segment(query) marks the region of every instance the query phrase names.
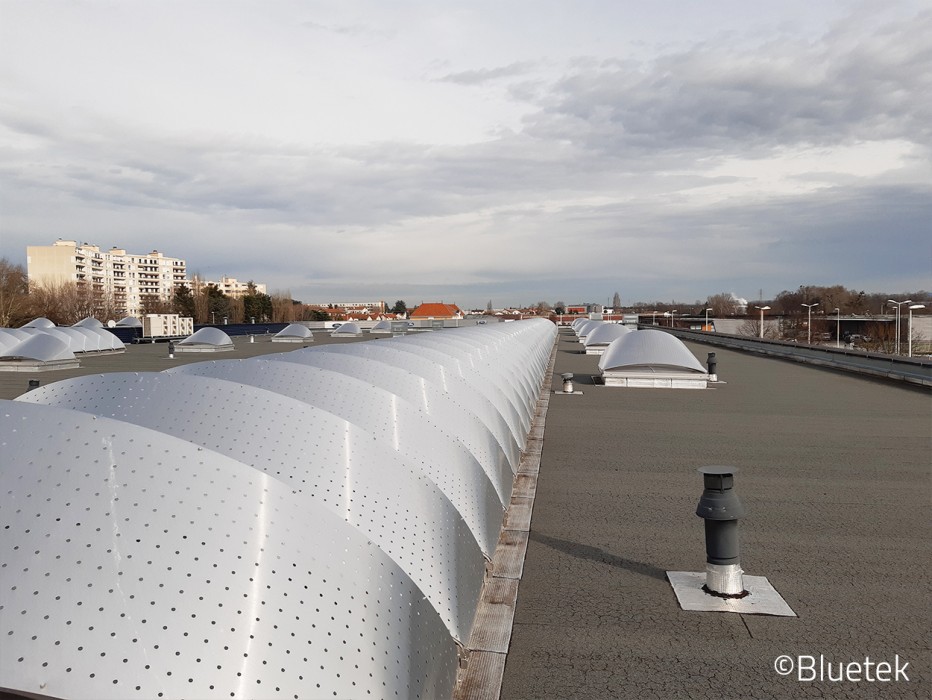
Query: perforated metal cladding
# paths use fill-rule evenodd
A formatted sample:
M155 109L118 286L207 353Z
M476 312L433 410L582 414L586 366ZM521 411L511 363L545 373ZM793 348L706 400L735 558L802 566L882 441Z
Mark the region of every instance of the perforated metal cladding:
M16 692L70 698L449 697L456 673L456 650L444 624L417 587L389 557L333 513L295 495L288 486L235 460L145 428L53 407L6 401L0 403L0 442L4 460L0 515L4 546L0 550L0 629L0 685Z
M539 389L540 374L546 368L549 357L549 350L541 357L541 347L550 347L545 344L527 348L515 336L494 327L490 329L465 329L460 333L439 336L434 334L422 335L408 338L398 344L399 349L408 345L429 347L443 354L468 360L473 373L488 382L489 377L495 379L494 386L498 387L511 401L528 427ZM489 342L489 336L493 337L494 342Z
M424 356L424 354L398 348L394 340L377 345L373 343L361 343L336 349L326 346L306 349L301 352L337 352L369 358L384 364L397 367L417 376L423 377L443 389L491 428L508 453L520 453L523 443L519 421L507 401L494 390L480 390L474 380L465 378L458 372ZM487 394L491 394L497 401L492 401Z
M171 369L171 373L212 377L259 387L321 408L368 431L380 444L396 450L407 463L422 471L444 493L466 522L486 556L490 558L498 540L503 514L504 502L483 467L463 444L404 399L354 377L311 366L252 359L198 363Z
M425 344L447 353L452 345L464 351L466 357L471 359L473 368L478 371L489 369L501 373L506 365L516 371L514 376L518 381L518 388L523 389L525 399L536 398L539 387L535 387L535 375L538 369L535 365L535 357L529 355L526 348L524 352L514 352L515 338L509 335L501 335L494 327L489 332L484 329L468 329L461 333L441 337L434 335L426 335L416 336L409 339L412 344ZM539 348L533 348L529 350L532 354ZM491 334L494 342L488 342Z
M22 693L75 697L449 697L456 671L455 637L467 638L484 573L483 551L496 527L489 515L509 496L525 435L512 432L532 412L556 328L540 320L472 330L445 330L399 351L392 340L294 352L255 360L209 363L159 374L107 375L48 385L0 406L3 467L0 527L5 527L0 568L0 685ZM385 346L382 353L353 354L360 345ZM31 403L46 401L78 410Z
M336 353L296 351L267 357L269 361L291 363L322 368L356 377L372 385L383 389L406 400L418 410L440 425L455 426L456 437L486 468L498 490L502 493L502 502L510 497L513 478L520 454L512 439L499 440L494 431L475 414L438 386L405 370L363 357ZM507 429L499 418L502 433L507 439Z
M292 489L305 502L319 503L347 520L396 561L418 585L437 610L456 639L468 639L485 568L484 553L461 515L437 486L423 472L369 432L322 409L264 389L208 377L161 373L132 374L116 373L71 379L45 386L23 395L20 400L83 411L143 426L223 454L263 471ZM234 404L236 411L224 410Z
M517 444L523 448L527 432L530 424L521 408L523 402L518 396L519 392L514 380L508 381L501 375L501 368L492 364L481 366L476 359L458 345L446 344L443 350L439 350L430 343L422 341L418 343L410 343L400 342L392 344L392 350L407 352L415 356L422 362L430 362L456 374L459 378L488 399L505 419Z

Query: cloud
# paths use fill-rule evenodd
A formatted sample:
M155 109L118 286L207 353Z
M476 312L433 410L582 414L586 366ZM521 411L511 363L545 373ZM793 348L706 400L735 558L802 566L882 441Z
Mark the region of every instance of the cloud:
M508 78L526 75L534 66L529 62L516 62L508 65L494 68L487 68L464 71L446 74L437 80L447 82L470 86L477 85Z
M861 27L842 26L814 42L783 39L736 51L727 44L707 42L686 51L665 55L646 65L607 66L599 70L581 70L558 81L540 104L540 111L526 118L526 132L539 138L568 140L590 149L618 156L681 149L695 149L724 152L763 150L790 145L830 145L862 140L911 139L927 145L932 127L932 49L927 41L932 29L932 12L924 12L913 18L886 25L869 34Z
M292 131L185 128L163 129L86 107L72 111L41 110L22 96L0 102L0 197L3 255L21 258L26 245L49 243L58 236L185 257L191 270L258 280L307 300L360 296L439 298L482 307L491 296L499 303L598 300L618 289L625 299L690 298L729 289L749 298L762 286L772 293L804 283L837 283L893 289L927 286L927 257L910 252L925 245L932 201L929 145L932 126L932 55L925 39L932 32L932 12L876 27L860 17L807 40L774 34L737 44L711 40L635 62L629 57L573 59L557 73L546 52L429 78L438 65L483 65L479 53L470 61L423 60L418 85L407 73L404 112L421 123L432 120L431 106L449 99L479 102L475 88L499 83L524 120L490 123L484 137L454 143L396 137L340 142ZM377 134L383 111L359 111ZM330 23L311 28L340 32L351 24ZM400 99L387 89L385 105Z

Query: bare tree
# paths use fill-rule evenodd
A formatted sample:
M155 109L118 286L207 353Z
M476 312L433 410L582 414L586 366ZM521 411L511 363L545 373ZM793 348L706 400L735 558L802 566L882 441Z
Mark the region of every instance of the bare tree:
M97 305L94 291L85 284L80 284L74 281L42 285L36 284L30 285L30 293L31 309L34 316L47 318L58 325L71 325L87 317L95 316Z
M27 272L22 265L14 264L6 258L0 258L0 327L10 327L19 326L29 321L29 288Z
M731 316L736 314L736 305L734 297L728 293L721 293L708 297L707 302L707 308L712 308L712 313L716 316Z
M245 313L244 312L244 302L242 296L238 297L233 297L229 299L229 317L230 323L238 324L244 322Z
M197 272L192 277L191 287L192 295L194 299L194 324L204 324L208 322L210 309L210 300L207 285L203 279Z
M271 294L272 310L272 323L289 323L295 321L295 307L289 289L282 292L275 292Z

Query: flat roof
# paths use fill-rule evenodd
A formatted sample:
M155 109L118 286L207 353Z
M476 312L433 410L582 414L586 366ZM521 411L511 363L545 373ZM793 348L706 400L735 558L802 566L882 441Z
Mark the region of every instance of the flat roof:
M573 372L577 396L554 394L550 399L527 553L500 697L509 699L554 697L716 698L830 696L853 694L921 697L930 679L928 643L930 573L930 472L932 404L927 391L694 343L686 344L702 362L714 350L722 383L703 391L616 388L592 385L598 356L581 355L575 337L564 331L560 336L552 388L560 389L560 373ZM697 468L707 465L737 466L736 489L748 512L740 524L743 569L750 575L766 576L799 618L682 611L664 572L705 570L703 521L694 514L703 486ZM881 691L862 683L803 682L776 674L774 660L783 655L823 655L832 662L907 661L909 682L885 683Z
M922 697L931 679L927 638L932 530L929 520L932 403L928 391L700 344L686 343L701 362L714 350L722 383L701 391L617 388L594 385L599 357L583 355L576 337L564 330L559 340L551 388L561 390L561 373L573 371L577 394L550 396L527 553L501 692L501 698L726 698L877 694L869 683L801 682L774 672L777 656L822 655L830 662L907 661L909 682L885 683L882 692L889 697ZM694 513L703 486L697 468L714 464L737 466L736 489L749 514L741 521L742 565L748 575L766 576L797 614L795 618L682 611L664 572L704 570L703 522ZM204 356L167 356L167 344L128 345L124 354L81 357L82 368L35 375L43 382L110 371L159 371L175 365L205 361ZM259 335L254 343L238 335L225 360L293 350ZM29 373L0 374L0 398L13 398L28 389ZM370 337L336 339L318 332L314 343L370 342Z

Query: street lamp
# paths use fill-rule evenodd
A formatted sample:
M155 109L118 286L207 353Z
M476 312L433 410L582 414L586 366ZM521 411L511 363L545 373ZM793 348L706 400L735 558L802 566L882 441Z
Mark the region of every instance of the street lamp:
M669 316L670 320L670 326L672 329L673 325L673 322L674 316L677 311L678 310L673 310L669 312L663 312L665 317Z
M900 354L900 318L901 316L900 305L912 303L912 300L904 300L898 302L889 298L887 302L896 306L895 335L896 335L895 342L895 354Z
M761 311L760 332L760 338L763 339L764 335L764 311L772 308L769 306L754 306Z
M807 333L808 333L807 340L807 344L811 345L811 318L812 308L819 305L818 303L808 304L803 303L801 305L808 308L808 312Z
M707 331L709 324L709 313L714 310L712 308L708 308L706 309L705 310L705 325Z
M908 307L909 312L908 335L908 357L912 357L912 337L911 333L912 317L912 313L914 309L921 309L925 308L925 304L913 304Z
M837 307L833 310L837 313L836 326L836 348L840 348L840 308Z
M657 312L656 310L652 312L652 324L650 325L655 326L656 324L656 318Z

